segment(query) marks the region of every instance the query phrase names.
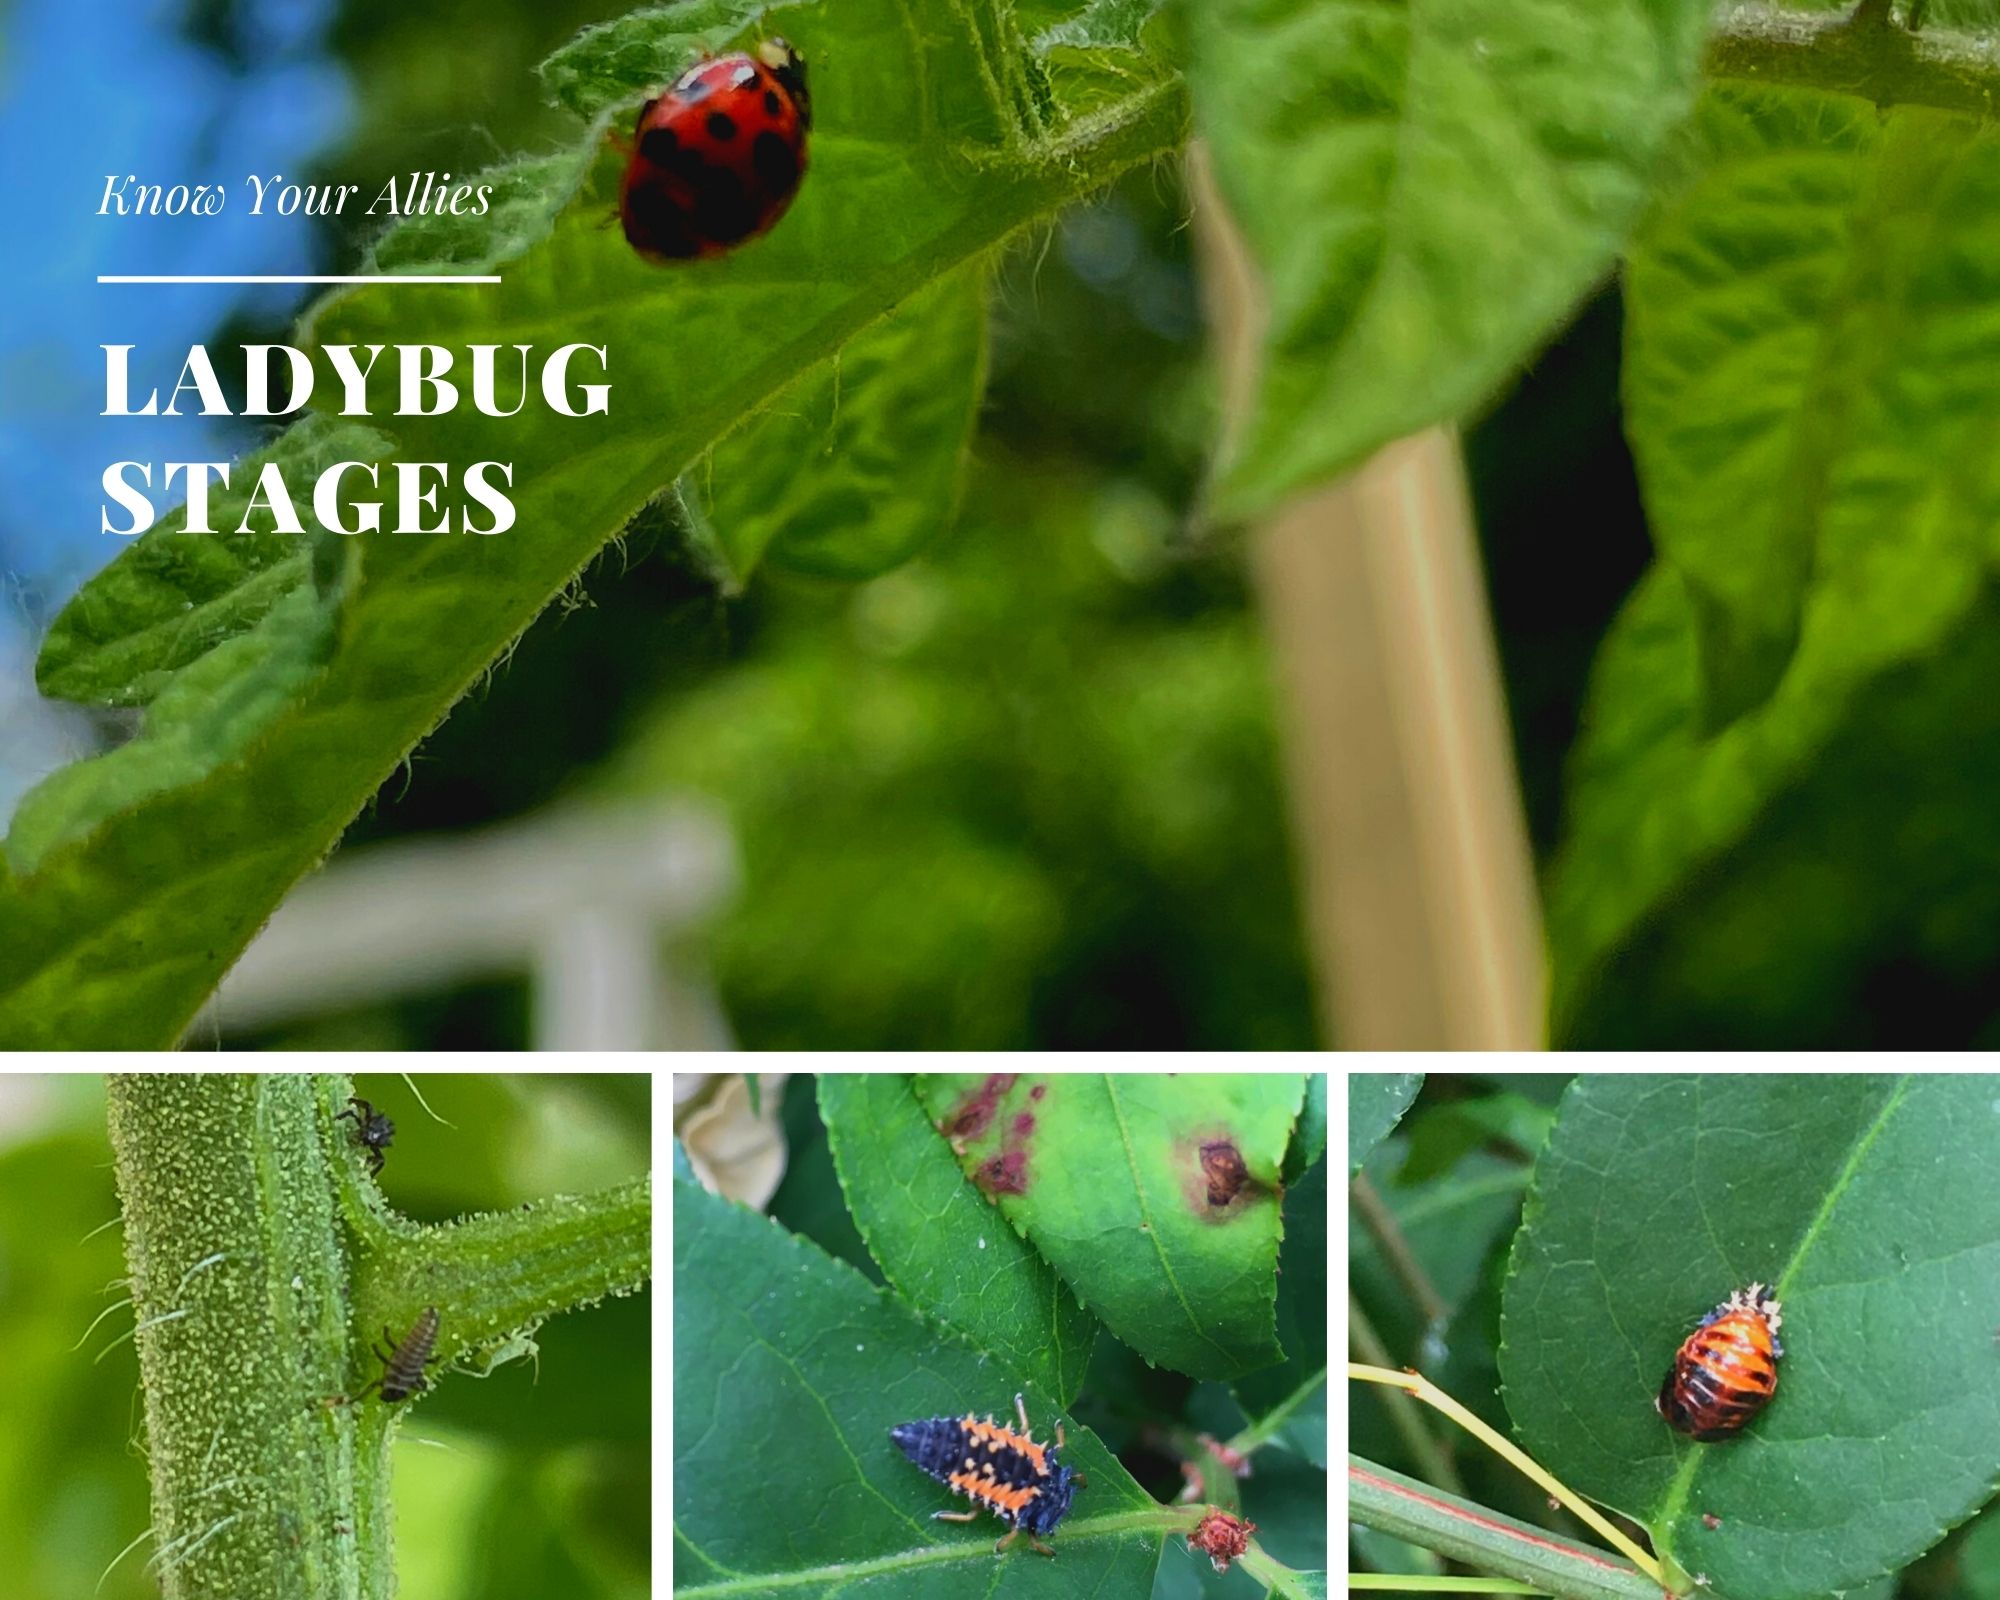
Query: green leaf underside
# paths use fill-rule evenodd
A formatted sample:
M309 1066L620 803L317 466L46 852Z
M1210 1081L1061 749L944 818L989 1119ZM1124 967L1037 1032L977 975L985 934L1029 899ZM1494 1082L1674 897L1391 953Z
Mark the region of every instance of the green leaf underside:
M309 541L279 531L268 503L245 515L265 462L279 463L296 502L324 468L342 460L387 460L390 443L373 429L351 422L310 415L268 447L232 464L229 487L211 487L208 524L216 534L186 534L184 508L176 508L87 584L58 617L38 654L37 686L50 697L110 706L148 705L182 672L216 648L249 632L309 577ZM344 503L353 506L357 484L344 479Z
M1075 1400L1097 1328L1045 1263L968 1185L924 1114L905 1077L891 1074L838 1074L819 1078L819 1102L844 1194L870 1252L896 1290L918 1310L944 1324L1066 1406Z
M203 740L211 764L183 768L185 736L168 727L163 748L149 729L123 757L136 804L100 819L101 787L84 779L76 807L59 794L35 834L65 844L0 886L0 1040L15 1046L169 1044L287 886L325 854L379 783L634 512L736 423L926 286L990 252L1016 230L1178 142L1186 112L1173 84L1147 90L1053 131L1025 125L1019 62L954 5L857 0L839 10L838 48L820 49L821 9L787 10L785 28L815 63L816 128L810 178L782 227L736 256L667 271L640 261L611 227L620 163L608 146L598 150L578 191L537 237L526 202L505 208L493 223L510 254L496 286L361 289L321 303L309 332L324 343L534 344L538 361L562 342L606 346L613 389L608 416L565 418L531 396L520 417L489 419L466 402L444 418L398 417L387 355L370 380L371 413L402 461L512 462L517 525L503 536L363 537L363 574L341 612L333 658L296 688L280 652L254 652L238 664L263 681L230 693L259 712L253 735ZM463 218L414 218L382 242L376 257L414 271L490 255ZM595 56L564 79L567 96L615 99L611 72ZM322 365L319 392L338 392Z
M980 261L944 276L848 343L830 366L816 371L714 447L682 484L719 547L732 578L742 584L763 560L790 569L837 577L866 578L898 566L940 535L956 513L966 449L984 387L986 360L985 269Z
M1217 0L1191 9L1196 124L1209 142L1223 194L1266 278L1269 318L1255 409L1220 488L1220 509L1242 515L1352 464L1385 442L1474 408L1553 331L1610 263L1640 211L1662 138L1687 105L1708 10L1707 0L1445 0L1418 5L1286 0Z
M1421 1073L1389 1074L1357 1073L1348 1075L1349 1143L1350 1174L1359 1171L1375 1148L1399 1122L1420 1089L1424 1077Z
M672 80L687 64L705 54L725 53L749 29L768 23L773 32L789 26L788 14L802 0L681 0L677 3L636 11L615 21L586 29L541 64L540 76L550 98L582 117L589 119ZM809 68L817 74L819 64L809 59Z
M917 1091L932 1121L950 1138L964 1170L1108 1328L1150 1361L1199 1377L1226 1379L1284 1360L1274 1332L1275 1273L1281 1228L1275 1181L1305 1088L1301 1074L1143 1076L952 1074L921 1077Z
M1787 788L1807 777L1874 689L1957 650L2000 553L2000 395L1989 377L2000 356L2000 134L1916 108L1879 113L1821 94L1733 89L1706 95L1681 153L1681 190L1636 239L1628 292L1627 410L1652 522L1667 560L1636 592L1600 652L1571 776L1570 831L1552 872L1548 905L1558 1031L1565 1031L1599 969L1646 918L1685 894Z
M1985 1501L2000 1461L2000 1386L1994 1379L1992 1287L2000 1262L2000 1083L1991 1076L1631 1076L1581 1077L1566 1097L1538 1169L1506 1284L1501 1361L1508 1407L1529 1450L1565 1482L1653 1527L1657 1545L1720 1592L1790 1600L1853 1588L1909 1562ZM1783 1356L1776 1398L1737 1440L1702 1446L1669 1430L1651 1404L1676 1348L1698 1317L1751 1280L1775 1284L1783 1298Z
M1019 1544L996 1561L992 1544L1005 1529L993 1519L962 1525L932 1521L931 1512L967 1504L910 1465L887 1435L900 1422L941 1415L1000 1414L1024 1388L1036 1438L1048 1442L1056 1414L1048 1395L988 1357L928 1327L906 1305L765 1219L678 1180L675 1185L674 1589L683 1600L848 1594L914 1600L956 1590L1013 1596L1089 1594L1142 1600L1150 1591L1164 1536L1144 1523L1153 1503L1091 1434L1069 1425L1063 1462L1090 1478L1050 1540L1059 1556L1045 1561Z

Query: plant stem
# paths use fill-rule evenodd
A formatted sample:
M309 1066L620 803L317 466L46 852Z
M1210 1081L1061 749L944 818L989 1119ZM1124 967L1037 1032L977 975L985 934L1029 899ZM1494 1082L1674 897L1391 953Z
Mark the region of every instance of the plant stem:
M1635 1568L1603 1552L1562 1540L1546 1532L1410 1479L1358 1457L1349 1456L1350 1516L1356 1521L1499 1576L1517 1580L1565 1600L1660 1600L1660 1585Z
M321 1402L339 1391L347 1340L333 1190L320 1150L314 1075L161 1073L112 1076L108 1084L108 1120L126 1232L146 1420L159 1579L165 1600L308 1600L364 1594L358 1512L385 1489L376 1455L356 1449L356 1430Z
M2000 44L1970 35L1932 31L1916 34L1893 24L1886 5L1864 2L1851 12L1815 13L1762 3L1741 3L1720 12L1707 46L1703 68L1710 79L1736 79L1771 85L1813 88L1866 98L1880 106L1917 105L1987 117L2000 108Z
M1397 1219L1373 1187L1364 1173L1351 1180L1351 1196L1356 1212L1416 1304L1427 1329L1439 1329L1449 1319L1450 1310L1409 1247Z
M1447 1452L1425 1425L1417 1403L1405 1390L1384 1385L1377 1391L1391 1422L1427 1479L1455 1493L1463 1493L1464 1487ZM1395 1365L1357 1298L1350 1291L1350 1345L1354 1354L1370 1364L1388 1367Z

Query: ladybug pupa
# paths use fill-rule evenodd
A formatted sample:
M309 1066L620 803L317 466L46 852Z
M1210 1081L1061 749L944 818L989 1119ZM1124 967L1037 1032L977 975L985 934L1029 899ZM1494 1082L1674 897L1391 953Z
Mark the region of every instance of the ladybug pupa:
M1766 1285L1755 1283L1737 1291L1708 1314L1678 1349L1655 1402L1656 1409L1673 1428L1700 1442L1716 1442L1734 1438L1770 1401L1775 1392L1783 1347L1777 1336L1782 1323L1780 1302Z

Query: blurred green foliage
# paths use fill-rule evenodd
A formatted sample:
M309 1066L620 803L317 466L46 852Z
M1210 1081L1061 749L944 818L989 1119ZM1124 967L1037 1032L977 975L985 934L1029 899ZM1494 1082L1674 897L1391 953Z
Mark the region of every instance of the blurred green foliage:
M0 1350L7 1351L8 1382L0 1388L0 1539L10 1553L4 1589L10 1600L148 1600L160 1592L143 1539L98 1581L149 1520L141 1399L129 1310L115 1310L85 1336L92 1319L121 1299L125 1268L99 1077L12 1077L0 1106ZM497 1366L487 1378L451 1372L405 1420L397 1445L397 1553L403 1593L439 1600L640 1600L650 1589L650 1296L642 1294L549 1322L535 1337L540 1356ZM519 1204L555 1190L603 1187L646 1171L650 1158L650 1076L613 1077L426 1075L415 1082L449 1128L426 1117L404 1077L363 1075L356 1088L398 1123L382 1181L391 1203L426 1220Z
M473 827L528 811L581 786L698 786L725 802L742 837L746 888L715 932L713 959L738 1037L757 1045L1268 1046L1317 1042L1272 741L1268 675L1234 540L1190 524L1215 411L1177 174L1162 164L1011 250L996 272L988 386L963 513L924 559L859 587L765 574L730 599L664 518L644 517L431 738L349 838ZM2000 904L1995 894L1991 601L1933 662L1870 688L1812 772L1778 794L1746 836L1632 931L1574 1025L1575 1043L1991 1045L2000 1026ZM1652 555L1619 405L1623 302L1614 282L1466 428L1466 445L1530 830L1545 865L1568 827L1564 783L1592 659ZM574 130L542 101L532 65L581 26L628 10L619 0L341 1L332 40L358 95L353 129L312 178L473 166L502 152L549 150ZM520 984L490 983L324 1021L281 1042L395 1048L522 1045L529 1002ZM254 16L241 0L197 0L190 27L222 53ZM1995 0L1935 0L1927 27L1992 27ZM1035 0L1019 9L1029 35L1076 13L1070 0ZM323 263L350 262L357 236L328 232ZM225 339L281 336L272 328L228 330Z

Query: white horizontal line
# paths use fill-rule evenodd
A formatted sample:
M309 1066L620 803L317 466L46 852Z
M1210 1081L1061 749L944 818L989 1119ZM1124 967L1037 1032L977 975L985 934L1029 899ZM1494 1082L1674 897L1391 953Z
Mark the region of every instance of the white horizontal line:
M96 280L100 284L359 284L382 283L479 284L496 284L502 281L498 275L463 275L386 274L357 276L319 275L99 275Z

